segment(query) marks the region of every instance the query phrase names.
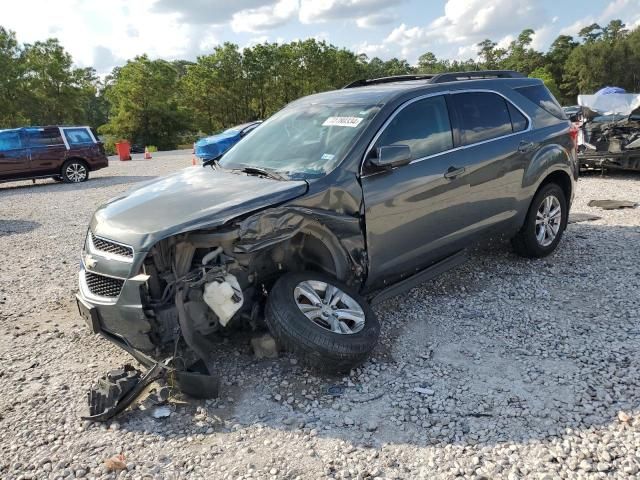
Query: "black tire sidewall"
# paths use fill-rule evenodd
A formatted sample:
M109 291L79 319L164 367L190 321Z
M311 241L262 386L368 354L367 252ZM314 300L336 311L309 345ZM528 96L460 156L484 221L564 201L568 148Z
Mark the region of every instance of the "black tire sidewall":
M64 183L81 183L88 180L89 176L89 170L88 166L84 161L80 160L67 160L63 165L61 171L61 178ZM75 182L71 180L67 177L67 173L66 173L68 166L73 164L77 164L81 165L85 168L86 172L86 176L83 180L79 182Z
M541 188L535 196L531 204L522 233L523 235L526 247L534 257L543 257L552 253L556 248L562 237L568 221L568 207L566 197L562 188L558 185L554 183L550 183ZM556 237L552 243L545 247L539 244L536 237L536 214L543 200L550 195L555 196L559 201L561 208L561 222L559 231Z
M375 314L369 305L356 291L333 278L323 274L314 272L286 273L276 281L267 299L266 322L271 332L279 343L289 350L300 356L304 363L322 371L335 372L347 371L365 360L376 345L380 334L380 325ZM365 324L362 330L353 334L338 334L327 330L313 323L299 310L294 297L294 289L301 282L307 280L317 280L336 286L356 300L365 313Z

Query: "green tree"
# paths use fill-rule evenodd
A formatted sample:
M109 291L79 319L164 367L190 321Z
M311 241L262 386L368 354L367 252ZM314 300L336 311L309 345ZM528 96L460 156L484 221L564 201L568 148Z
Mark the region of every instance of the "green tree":
M7 127L16 127L26 121L22 109L22 105L21 98L23 93L22 89L23 83L23 67L20 56L21 52L16 38L15 33L0 26L0 128Z
M109 120L99 131L146 145L155 145L162 149L172 148L176 146L179 135L184 132L186 125L184 112L179 108L177 100L177 72L169 62L162 60L151 60L145 55L135 57L122 67L114 71L105 95L110 105Z
M55 38L25 45L21 56L24 70L23 88L29 94L22 99L26 117L32 124L48 124L85 123L87 119L86 109L91 100L96 94L95 84L96 80L95 73L92 68L74 68L71 56L64 49Z

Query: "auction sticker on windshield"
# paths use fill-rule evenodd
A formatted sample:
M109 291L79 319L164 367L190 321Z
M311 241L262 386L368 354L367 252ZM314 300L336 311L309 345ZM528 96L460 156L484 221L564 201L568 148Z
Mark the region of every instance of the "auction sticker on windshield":
M352 127L356 127L362 122L363 118L361 117L343 117L333 116L327 118L322 125L325 126L335 126Z

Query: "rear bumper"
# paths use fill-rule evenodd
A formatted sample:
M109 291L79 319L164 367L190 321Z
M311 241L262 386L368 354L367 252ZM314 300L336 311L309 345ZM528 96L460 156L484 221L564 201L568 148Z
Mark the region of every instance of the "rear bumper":
M90 169L93 171L108 167L109 166L108 157L104 156L101 157L93 160L89 162L90 165Z

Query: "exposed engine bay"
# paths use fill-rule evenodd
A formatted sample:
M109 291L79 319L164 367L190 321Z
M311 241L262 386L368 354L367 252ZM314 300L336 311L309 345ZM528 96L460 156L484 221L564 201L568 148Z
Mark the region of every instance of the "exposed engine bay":
M579 95L578 100L581 108L575 119L580 129L578 141L578 155L582 168L607 168L640 170L640 94L612 93L611 94Z

